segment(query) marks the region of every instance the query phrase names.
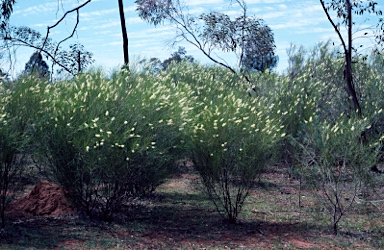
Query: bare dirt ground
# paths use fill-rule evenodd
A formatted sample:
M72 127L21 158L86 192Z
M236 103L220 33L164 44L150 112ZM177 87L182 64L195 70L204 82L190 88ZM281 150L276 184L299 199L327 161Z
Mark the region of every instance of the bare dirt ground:
M340 226L340 233L337 237L332 234L329 215L312 196L310 192L300 188L299 181L290 175L288 169L281 167L273 167L262 176L262 182L252 191L237 224L228 224L217 214L215 209L196 186L199 177L192 171L184 171L160 186L153 196L141 199L123 207L121 212L115 217L113 222L107 223L89 219L77 214L65 199L61 188L48 182L39 183L32 191L23 198L13 201L7 211L7 227L0 231L0 249L384 249L384 229L383 204L379 202L362 206L358 204L346 216Z

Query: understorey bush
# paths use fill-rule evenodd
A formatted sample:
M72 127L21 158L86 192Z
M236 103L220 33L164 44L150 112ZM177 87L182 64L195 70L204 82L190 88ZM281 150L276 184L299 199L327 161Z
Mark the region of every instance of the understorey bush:
M67 190L67 194L77 207L85 211L88 215L100 217L105 220L111 219L115 213L128 198L152 192L174 170L176 159L182 152L182 126L187 108L188 92L186 86L170 87L160 78L155 78L145 75L117 73L111 80L99 72L83 74L71 81L55 84L55 92L49 106L49 118L40 122L40 151L47 164L51 176Z
M369 127L368 119L362 119L358 117L352 117L342 114L339 118L333 121L319 121L315 118L313 123L309 126L305 134L305 139L302 145L301 153L297 155L299 163L301 161L301 173L306 184L313 188L314 192L329 213L334 234L338 234L339 223L353 206L366 185L370 185L372 178L372 173L371 168L375 165L380 146L380 139L375 142L366 143L362 140L361 133Z
M21 171L21 167L18 163L18 157L20 154L20 140L19 142L20 131L14 130L13 118L11 114L6 111L6 107L9 101L10 97L10 93L2 88L1 93L0 120L0 206L1 228L5 228L5 207L9 201L8 192L12 185L13 178Z
M251 98L241 87L241 82L233 82L229 72L217 71L214 78L209 71L202 70L198 72L190 72L192 77L196 77L193 87L197 100L195 104L195 108L191 114L191 121L189 125L191 139L190 152L193 163L201 178L203 189L215 206L219 214L231 223L235 223L246 199L259 177L267 163L273 160L275 152L274 148L276 144L284 135L283 129L278 121L270 117L270 107L265 105L265 100L261 98Z
M24 184L19 182L26 168L26 160L31 154L31 146L33 141L35 121L38 113L42 111L41 108L44 102L44 86L46 86L46 82L38 80L34 77L28 77L22 79L14 84L9 84L5 86L0 81L0 207L1 227L5 228L5 209L7 204L13 199L12 195Z

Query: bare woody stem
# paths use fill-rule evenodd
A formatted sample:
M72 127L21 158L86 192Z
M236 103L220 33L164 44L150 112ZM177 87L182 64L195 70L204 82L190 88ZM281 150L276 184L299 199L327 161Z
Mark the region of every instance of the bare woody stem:
M79 22L79 10L91 2L93 0L88 0L86 1L75 8L71 9L64 13L64 14L56 23L52 25L47 27L47 32L42 45L41 48L36 48L40 50L40 53L43 52L47 54L55 63L62 67L68 72L73 75L73 73L61 64L56 61L58 60L55 59L57 51L62 43L73 37L77 29ZM57 45L53 54L47 53L47 52L44 48L48 40L49 35L51 30L52 29L56 27L65 19L68 14L73 13L71 12L76 12L76 23L70 35L60 41Z

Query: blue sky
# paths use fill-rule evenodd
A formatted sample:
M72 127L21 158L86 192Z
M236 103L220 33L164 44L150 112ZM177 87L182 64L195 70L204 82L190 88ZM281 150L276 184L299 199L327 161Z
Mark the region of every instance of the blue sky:
M331 39L338 41L336 35L326 17L318 0L246 0L249 15L254 15L265 20L266 24L270 26L275 36L276 51L280 59L277 70L282 71L288 66L286 50L293 44L303 45L309 49L319 42ZM101 66L107 69L115 68L122 65L123 60L121 31L117 0L93 0L80 11L80 23L75 38L67 42L67 46L77 41L83 44L87 50L94 54L95 66ZM138 17L134 0L125 0L124 4L129 42L130 61L146 58L158 57L163 60L169 57L172 52L177 50L177 46L185 46L188 54L192 55L202 63L210 63L197 49L187 43L181 43L173 48L169 46L169 42L175 35L175 29L168 25L160 25L156 27L147 24ZM45 34L48 26L54 24L62 15L65 11L81 4L85 0L60 0L60 5L57 0L18 0L14 8L11 24L18 26L28 26ZM230 0L185 0L190 13L197 14L212 11L224 12L235 17L239 10L229 6ZM76 17L73 13L64 23L52 30L50 35L54 40L59 40L67 36L72 30ZM28 49L19 49L17 53L17 60L15 66L16 72L21 71L34 50ZM217 54L227 59L232 60L229 55ZM363 27L367 23L361 23Z

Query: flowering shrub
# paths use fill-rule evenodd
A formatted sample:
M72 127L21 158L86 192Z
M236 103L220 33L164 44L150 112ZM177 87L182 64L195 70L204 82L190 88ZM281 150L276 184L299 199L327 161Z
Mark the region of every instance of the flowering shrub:
M288 151L292 158L305 165L300 174L308 181L313 179L328 184L321 186L330 191L334 187L334 182L327 177L336 162L344 162L348 179L354 173L365 174L371 161L360 161L354 158L356 154L371 159L372 145L383 137L383 91L382 56L376 56L364 63L355 64L355 79L365 120L355 119L349 108L350 104L342 86L342 65L339 54L329 49L327 44L314 49L309 56L297 55L294 67L287 74L263 73L253 73L249 76L256 85L243 82L235 75L220 67L207 67L194 63L184 63L173 64L164 71L152 74L148 71L125 72L124 70L107 77L101 72L85 73L69 81L49 83L31 78L21 79L9 88L0 87L1 100L0 115L1 171L9 173L4 164L9 159L7 151L14 156L39 153L39 164L46 167L47 173L67 190L74 203L91 215L97 215L109 220L127 198L151 192L169 176L178 160L190 157L200 175L205 191L216 206L219 213L230 221L235 222L254 183L266 164L270 163L276 154L285 155ZM2 174L0 197L5 205L7 175ZM365 144L356 144L363 133L368 140ZM331 152L337 152L338 158L332 158ZM354 169L358 162L363 169ZM19 171L18 163L11 168ZM333 198L328 194L330 205Z
M9 100L9 94L3 89L1 89L0 102L1 102L0 109L0 207L1 227L4 228L5 226L5 207L7 202L7 198L9 186L9 184L15 174L19 170L16 165L16 160L18 152L17 133L18 131L12 132L12 124L8 121L9 117L5 109L5 106Z
M236 222L237 217L241 210L245 200L259 175L267 163L273 158L275 143L284 136L282 127L278 121L270 117L270 110L263 99L250 98L245 91L239 88L239 83L226 80L232 78L224 71L216 72L215 79L208 71L199 71L193 86L197 100L195 104L195 110L191 112L192 120L190 124L191 148L192 160L196 169L199 173L206 193L214 204L218 212L232 223Z
M89 214L97 214L108 220L120 206L122 201L128 197L151 192L167 177L174 167L175 160L180 154L181 128L183 121L183 110L189 105L186 103L188 91L179 91L184 87L170 88L160 79L156 79L146 76L119 75L108 81L101 73L88 73L80 76L73 81L57 84L49 111L50 116L48 120L41 123L41 150L44 154L54 178L69 191L69 195L78 206L84 209Z
M357 199L357 195L361 192L365 184L370 182L372 172L370 172L371 167L375 165L380 144L384 136L374 143L366 144L361 141L361 132L370 126L366 119L352 118L341 115L339 118L331 123L326 121L320 122L315 120L311 129L307 131L301 153L297 156L302 165L301 172L307 183L312 185L317 190L319 190L318 196L332 216L332 224L335 235L338 233L338 224L342 218Z
M12 197L9 197L9 190L15 191L17 187L15 186L16 177L20 177L25 169L25 159L27 155L31 153L30 147L32 142L32 137L34 133L34 123L36 116L42 109L41 107L44 102L43 97L42 88L46 83L38 80L35 78L32 77L23 79L14 86L5 87L0 81L0 208L1 226L5 228L5 217L4 213L5 207Z

